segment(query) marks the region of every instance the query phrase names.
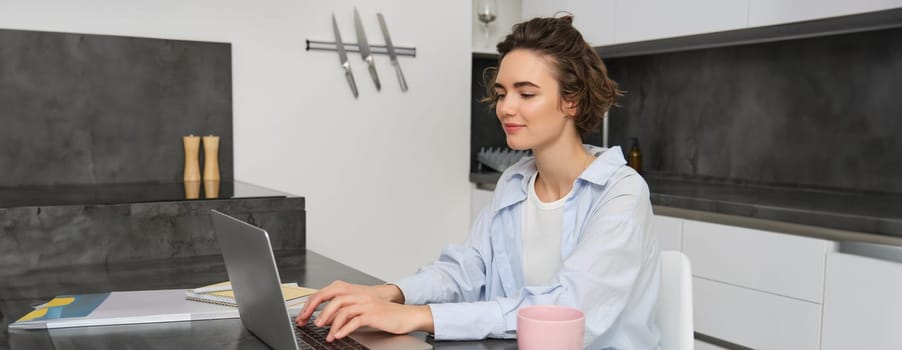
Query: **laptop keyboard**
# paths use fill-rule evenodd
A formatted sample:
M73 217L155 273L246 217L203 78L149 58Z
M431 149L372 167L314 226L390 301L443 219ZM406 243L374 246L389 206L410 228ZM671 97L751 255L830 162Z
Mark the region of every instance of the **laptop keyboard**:
M296 340L301 350L359 350L366 350L367 348L358 342L348 337L333 340L331 343L326 341L326 338L330 329L329 327L316 327L313 323L313 318L304 326L297 326L293 327ZM290 319L290 323L295 324L294 319Z

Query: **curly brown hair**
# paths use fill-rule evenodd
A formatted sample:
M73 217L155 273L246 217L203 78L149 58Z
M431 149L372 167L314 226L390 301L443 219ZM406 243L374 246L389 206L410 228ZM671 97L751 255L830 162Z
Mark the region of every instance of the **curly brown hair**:
M556 18L536 18L514 25L512 31L497 47L499 53L498 66L507 54L516 49L522 49L534 51L550 59L556 67L555 77L560 87L560 95L564 101L576 103L577 110L574 120L579 133L583 136L596 130L601 125L605 113L616 104L617 98L623 94L616 82L608 78L606 67L597 52L583 38L581 34L572 24L573 18L571 14ZM492 67L483 72L488 95L480 101L490 103L490 108L494 108L498 99L494 86L498 68Z

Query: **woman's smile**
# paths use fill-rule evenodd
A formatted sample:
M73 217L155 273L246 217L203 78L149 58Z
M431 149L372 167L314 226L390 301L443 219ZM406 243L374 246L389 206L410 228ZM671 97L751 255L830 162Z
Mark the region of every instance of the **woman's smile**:
M526 127L526 125L514 123L503 123L503 127L506 134L513 134L518 132L524 128Z

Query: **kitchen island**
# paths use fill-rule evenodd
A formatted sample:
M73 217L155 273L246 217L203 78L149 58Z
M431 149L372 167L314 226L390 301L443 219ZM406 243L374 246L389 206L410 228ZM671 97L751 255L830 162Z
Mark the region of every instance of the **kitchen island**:
M239 181L221 183L218 195L208 199L202 193L198 199L187 198L183 183L160 183L24 187L0 189L0 280L12 279L38 271L77 264L103 264L112 265L128 262L219 254L209 215L211 209L222 211L269 230L274 251L305 249L305 198L275 191Z

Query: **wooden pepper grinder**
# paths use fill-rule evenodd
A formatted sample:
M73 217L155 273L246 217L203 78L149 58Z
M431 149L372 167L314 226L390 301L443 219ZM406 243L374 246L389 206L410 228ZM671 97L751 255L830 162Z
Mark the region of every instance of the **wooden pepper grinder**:
M219 136L209 135L203 137L204 154L205 162L203 176L204 185L206 198L218 198L218 194L220 181L220 176L218 160L219 140Z
M199 153L200 137L193 135L183 136L184 154L185 158L183 179L185 188L185 193L186 199L195 199L199 197L200 174L199 165Z

